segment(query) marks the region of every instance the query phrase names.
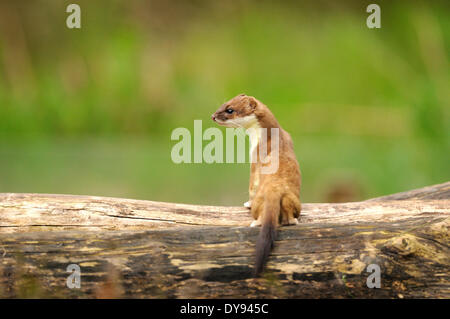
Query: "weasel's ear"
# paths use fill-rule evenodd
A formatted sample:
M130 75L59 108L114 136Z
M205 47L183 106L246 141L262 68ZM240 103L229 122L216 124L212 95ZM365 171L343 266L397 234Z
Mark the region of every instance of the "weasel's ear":
M253 110L256 109L257 105L257 102L255 98L251 97L249 97L249 105Z

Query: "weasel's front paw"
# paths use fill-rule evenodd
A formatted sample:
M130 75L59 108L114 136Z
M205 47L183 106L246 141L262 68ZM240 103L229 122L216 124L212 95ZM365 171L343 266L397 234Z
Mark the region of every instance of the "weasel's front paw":
M243 204L245 206L243 207L251 208L251 201L248 201Z
M258 219L259 220L255 220L251 223L250 227L256 227L261 225L261 221Z
M282 219L281 224L281 225L286 226L293 225L297 225L299 223L297 219L292 217L288 219L285 215L285 218Z

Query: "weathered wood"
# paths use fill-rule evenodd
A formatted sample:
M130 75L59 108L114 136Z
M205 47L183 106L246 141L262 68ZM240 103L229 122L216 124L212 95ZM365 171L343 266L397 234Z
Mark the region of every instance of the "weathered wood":
M367 201L377 201L400 200L438 200L442 199L444 200L450 198L450 182L438 184L414 190L403 192L385 196L374 198Z
M254 245L259 229L250 228L251 217L247 209L239 207L223 207L190 205L87 196L28 194L0 194L0 297L47 297L68 298L72 297L205 298L213 297L220 298L317 298L322 297L341 298L366 297L373 298L450 297L450 256L449 252L450 202L450 182L362 202L339 204L304 204L299 226L280 227L276 246L269 260L265 278L251 279ZM77 263L81 269L81 289L66 288L66 266ZM366 270L371 263L381 267L381 289L369 289L365 281L370 274Z

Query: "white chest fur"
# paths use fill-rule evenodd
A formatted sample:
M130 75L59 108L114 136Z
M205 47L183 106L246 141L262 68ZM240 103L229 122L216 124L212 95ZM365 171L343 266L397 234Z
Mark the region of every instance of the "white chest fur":
M231 119L227 121L228 126L233 127L239 127L244 128L249 136L250 140L250 161L253 162L252 158L257 147L261 139L261 135L262 129L255 115L254 114L239 118Z
M251 127L246 130L248 131L246 131L249 136L250 142L250 159L252 163L253 161L253 156L256 156L256 152L255 152L261 139L261 133L262 129L261 129L258 124L256 127Z

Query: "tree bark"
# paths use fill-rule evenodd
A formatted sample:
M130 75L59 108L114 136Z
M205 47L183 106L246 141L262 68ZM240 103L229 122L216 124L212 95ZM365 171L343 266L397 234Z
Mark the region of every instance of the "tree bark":
M242 207L218 207L87 196L0 193L0 298L30 297L71 298L118 297L123 298L309 298L450 298L450 256L449 252L450 202L450 182L425 188L359 202L336 204L303 204L299 225L279 228L276 242L263 277L258 279L252 278L254 247L259 229L247 227L251 221L249 210ZM79 265L81 272L81 287L70 289L65 285L70 274L66 267L71 264ZM380 288L369 288L367 284L376 274L367 270L372 263L380 267Z

